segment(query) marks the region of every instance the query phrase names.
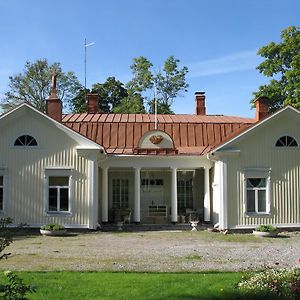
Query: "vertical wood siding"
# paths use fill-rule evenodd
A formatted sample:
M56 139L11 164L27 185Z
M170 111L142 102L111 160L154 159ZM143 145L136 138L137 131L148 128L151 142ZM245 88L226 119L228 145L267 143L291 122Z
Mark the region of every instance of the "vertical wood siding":
M5 216L12 217L15 224L22 223L26 223L32 225L44 224L52 222L71 225L77 224L82 225L88 225L88 179L86 174L88 174L88 160L78 155L75 149L76 143L47 120L30 112L28 116L24 116L1 128L0 147L0 167L7 169L8 178L6 211ZM45 213L44 201L45 181L44 182L45 169L51 167L64 168L72 168L72 173L70 202L72 214L67 216L47 216ZM39 147L13 147L14 140L19 136L24 134L28 134L36 138Z
M291 118L280 121L274 121L264 126L236 144L233 148L242 150L239 155L228 158L228 214L229 226L244 225L270 224L300 224L300 148L277 148L274 146L277 139L282 136L287 135L293 136L297 141L300 146L300 134L299 129ZM271 168L271 216L256 216L250 217L245 215L243 204L244 199L243 172L247 168Z

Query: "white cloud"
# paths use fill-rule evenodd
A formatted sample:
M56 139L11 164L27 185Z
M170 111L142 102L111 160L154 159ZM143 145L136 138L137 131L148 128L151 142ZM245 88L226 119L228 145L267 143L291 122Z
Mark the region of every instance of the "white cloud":
M222 74L240 71L247 70L254 70L259 63L260 63L261 59L257 54L257 49L251 50L234 53L229 55L211 59L189 64L188 66L189 70L188 77L193 78L206 76L213 75Z

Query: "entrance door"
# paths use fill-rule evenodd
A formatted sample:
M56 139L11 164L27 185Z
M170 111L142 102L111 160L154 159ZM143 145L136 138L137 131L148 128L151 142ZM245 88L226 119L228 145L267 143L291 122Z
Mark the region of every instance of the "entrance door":
M164 186L165 182L164 177L158 174L151 174L150 177L149 174L143 175L142 173L141 180L141 217L149 217L149 211L151 216L151 212L155 211L156 208L161 210L167 212L164 196Z

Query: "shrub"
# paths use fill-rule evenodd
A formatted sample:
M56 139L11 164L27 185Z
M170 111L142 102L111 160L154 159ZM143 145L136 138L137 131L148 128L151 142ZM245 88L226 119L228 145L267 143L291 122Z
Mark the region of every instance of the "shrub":
M56 231L65 230L65 227L61 225L57 224L49 224L41 226L42 231L43 230L52 231Z
M274 232L278 230L277 227L275 227L271 225L261 225L255 228L257 229L254 230L261 232Z
M238 284L239 288L247 291L252 293L256 295L272 295L277 296L281 299L300 299L300 269L296 268L294 269L268 269L258 273L253 274L249 276L243 277L242 281Z
M30 292L32 293L36 291L32 286L24 284L21 278L20 278L11 271L6 271L4 273L8 280L8 284L0 284L0 299L11 300L23 300L27 299L26 294ZM9 246L12 242L12 232L7 228L12 222L12 218L0 218L0 259L7 259L12 253L4 253L5 248Z
M8 280L8 284L0 286L0 291L2 298L0 299L11 300L24 300L28 299L26 296L27 293L32 293L36 291L34 287L30 285L23 283L23 280L13 273L14 272L9 271L5 271L4 273Z

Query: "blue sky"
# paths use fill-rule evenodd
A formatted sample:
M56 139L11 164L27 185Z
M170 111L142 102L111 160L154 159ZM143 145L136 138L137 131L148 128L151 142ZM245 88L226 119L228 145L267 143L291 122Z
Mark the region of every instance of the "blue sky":
M268 81L255 68L262 59L256 55L258 49L272 41L280 42L280 30L292 25L299 26L300 16L300 0L158 0L55 0L49 1L27 0L0 0L0 95L7 90L8 76L22 71L26 61L34 61L40 58L47 58L50 63L60 62L64 71L73 70L83 85L84 81L84 38L96 44L88 48L88 66L87 87L96 82L104 82L108 76L114 76L118 79L125 82L130 79L130 66L134 57L145 56L153 63L156 70L162 68L164 61L172 54L181 61L181 65L187 65L190 71L187 78L189 85L189 92L176 100L173 109L176 113L194 113L194 92L199 91L206 91L207 114L218 114L248 116L252 117L254 113L249 104L253 92L262 84Z

